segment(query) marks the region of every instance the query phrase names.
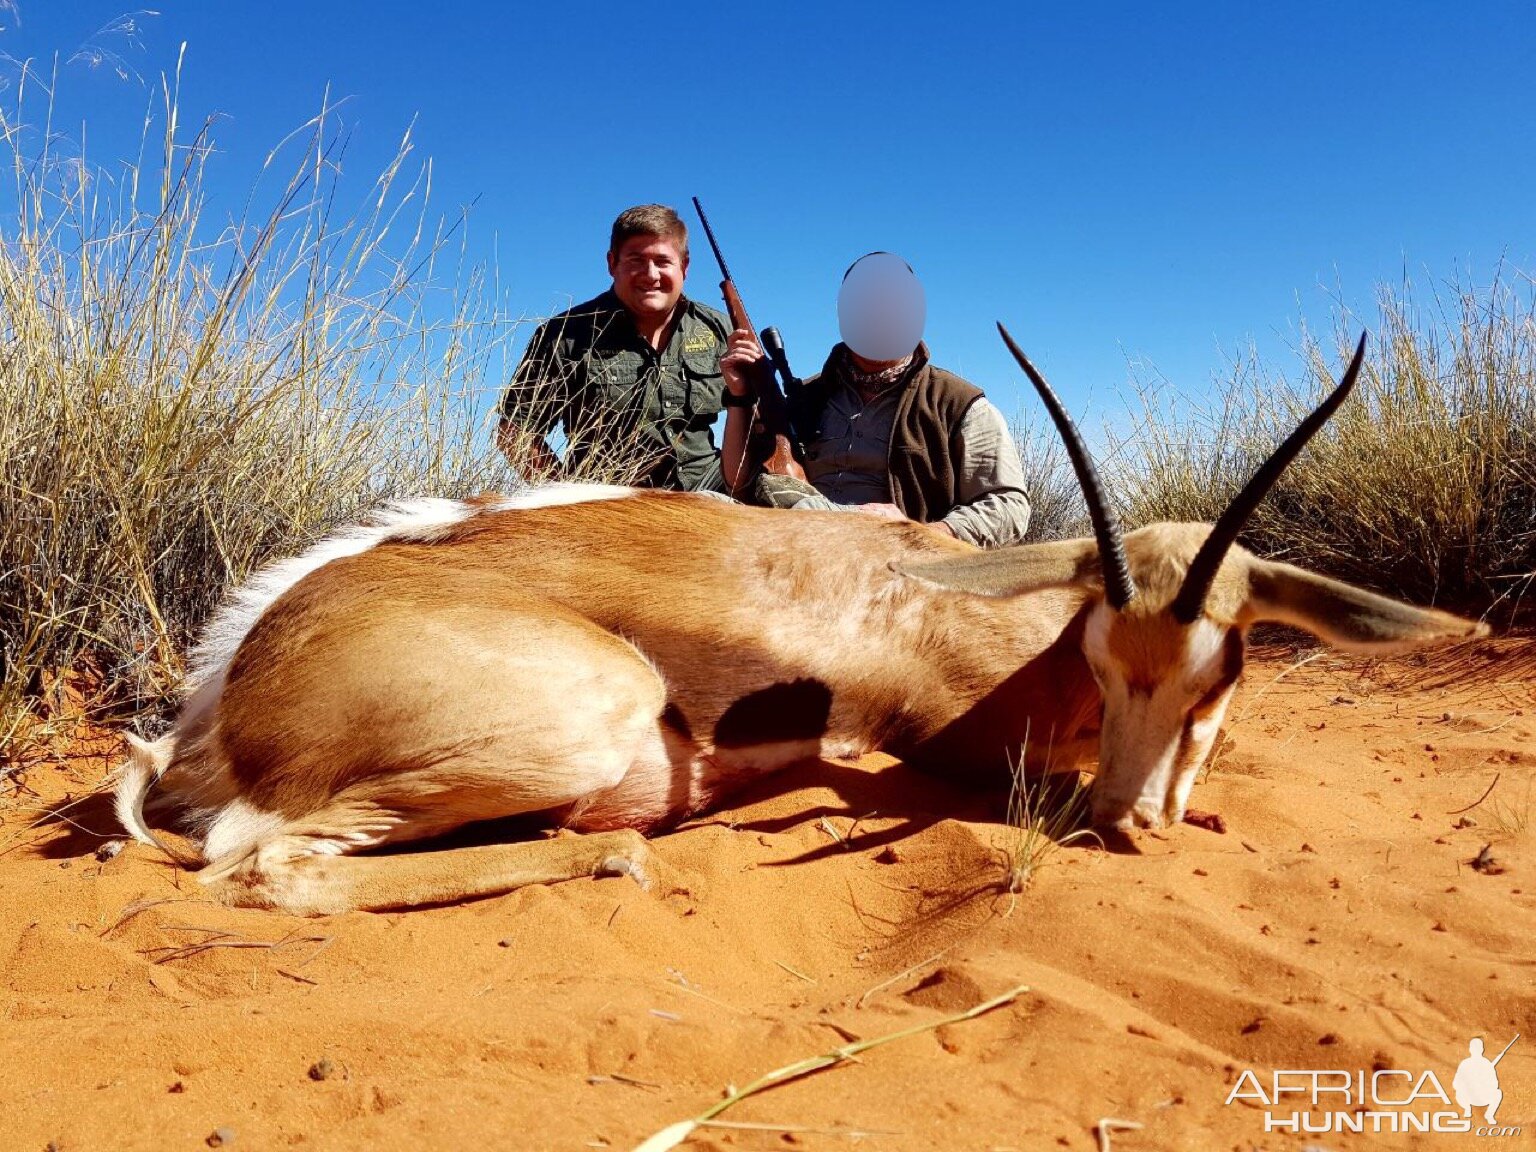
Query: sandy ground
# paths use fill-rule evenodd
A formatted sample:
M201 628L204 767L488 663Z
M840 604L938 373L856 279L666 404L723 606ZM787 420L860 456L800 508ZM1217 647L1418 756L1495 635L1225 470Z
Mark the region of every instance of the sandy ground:
M1021 984L1029 990L988 1015L922 1032L744 1102L721 1119L780 1127L700 1130L687 1149L1096 1149L1101 1117L1143 1125L1111 1132L1114 1149L1526 1147L1536 1132L1536 685L1532 645L1506 640L1478 659L1373 665L1326 655L1296 666L1276 655L1251 662L1224 745L1193 803L1224 816L1225 833L1186 825L1110 847L1081 842L1048 850L1020 896L999 890L1019 839L1002 821L1003 803L876 759L795 772L657 843L688 889L647 893L625 879L580 881L442 909L309 920L200 903L195 885L147 848L96 859L112 817L97 799L69 808L70 822L27 827L39 810L96 787L115 753L108 740L7 783L0 830L0 1147L32 1150L233 1149L626 1149L768 1071L846 1043L938 1021ZM1498 1119L1521 1136L1266 1134L1262 1102L1224 1102L1249 1068L1267 1088L1273 1069L1432 1071L1447 1090L1470 1037L1485 1036L1490 1055L1523 1032L1498 1068L1505 1095ZM1486 842L1498 863L1480 872L1469 865Z

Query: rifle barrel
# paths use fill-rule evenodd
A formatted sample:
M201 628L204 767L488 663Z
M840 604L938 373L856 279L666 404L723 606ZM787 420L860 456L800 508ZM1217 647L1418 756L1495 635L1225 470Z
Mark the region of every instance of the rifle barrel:
M804 479L803 470L795 459L792 432L788 419L785 383L779 381L779 369L771 355L765 355L760 368L762 382L759 386L756 409L769 442L763 465L770 472ZM749 333L762 349L762 340L751 323L706 214L698 197L694 196L692 201L722 274L721 288L732 325ZM731 482L734 489L741 477Z
M732 278L707 216L698 197L694 196L692 201L716 260L720 268L723 280L731 282Z

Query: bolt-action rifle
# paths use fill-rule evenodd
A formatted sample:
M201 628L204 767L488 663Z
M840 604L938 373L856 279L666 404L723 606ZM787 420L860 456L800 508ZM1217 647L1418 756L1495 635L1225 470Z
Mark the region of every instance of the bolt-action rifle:
M774 357L766 347L764 357L759 361L753 417L754 433L748 443L748 454L751 462L760 462L764 471L777 475L788 475L804 481L804 472L796 458L785 391L779 377L788 370L780 341L776 341L778 354ZM693 203L722 274L721 290L733 329L745 329L762 348L763 344L747 313L707 217L698 198L693 196ZM746 476L753 470L749 467L742 470ZM760 436L755 431L759 426L763 430Z

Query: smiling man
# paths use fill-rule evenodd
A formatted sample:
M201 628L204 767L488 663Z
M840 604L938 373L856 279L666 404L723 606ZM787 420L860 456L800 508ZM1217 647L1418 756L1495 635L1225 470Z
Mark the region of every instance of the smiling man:
M613 285L599 296L548 320L536 331L503 399L499 441L510 462L529 479L592 478L664 488L725 491L712 427L727 400L720 359L728 352L729 326L725 316L682 295L689 261L686 225L670 207L653 204L626 209L613 223L606 262ZM559 423L566 441L565 455L558 458L546 439Z

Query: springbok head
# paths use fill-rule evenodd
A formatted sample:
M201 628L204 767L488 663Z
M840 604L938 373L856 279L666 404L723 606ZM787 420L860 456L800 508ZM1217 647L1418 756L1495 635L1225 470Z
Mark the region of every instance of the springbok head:
M1243 665L1247 630L1257 622L1292 624L1345 651L1380 655L1487 634L1487 626L1436 610L1422 609L1291 566L1258 558L1236 544L1237 535L1286 467L1347 397L1362 366L1364 335L1341 382L1258 469L1215 524L1156 523L1122 536L1092 461L1075 426L1047 382L999 324L1003 340L1035 386L1061 434L1088 504L1094 538L1025 546L907 566L909 574L955 590L989 596L1016 596L1053 587L1077 586L1090 593L1081 651L1103 696L1100 755L1092 802L1094 823L1126 829L1180 821L1198 769L1211 749Z

